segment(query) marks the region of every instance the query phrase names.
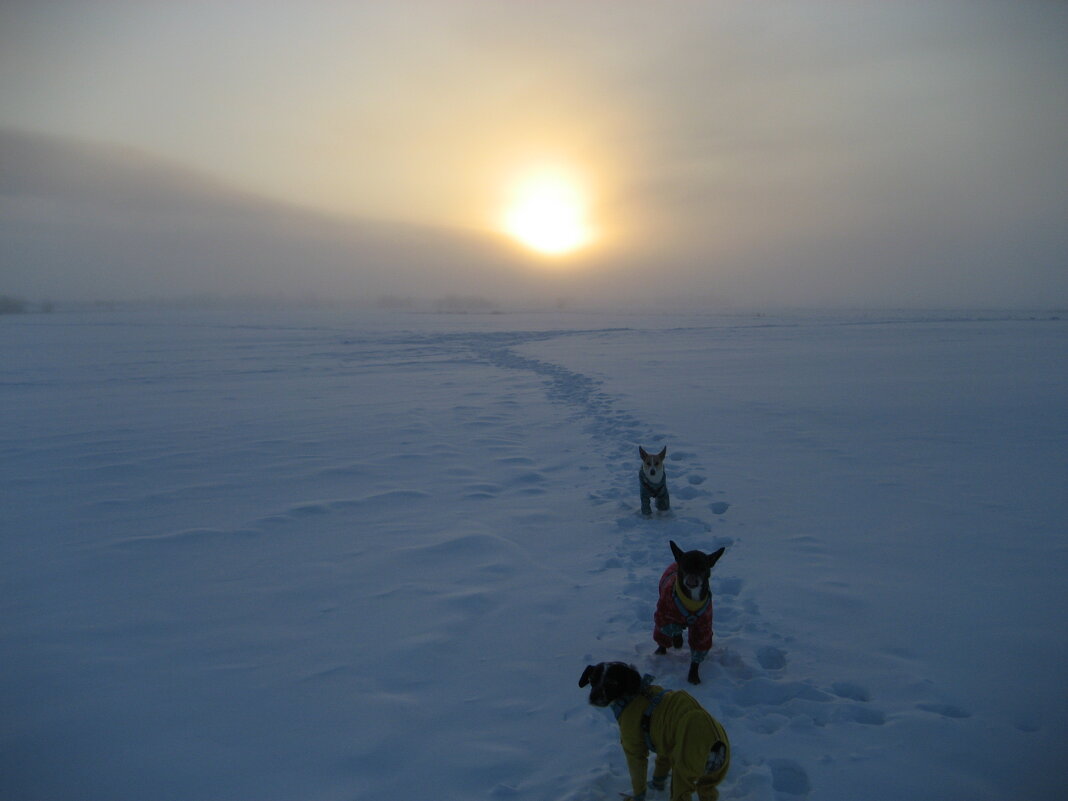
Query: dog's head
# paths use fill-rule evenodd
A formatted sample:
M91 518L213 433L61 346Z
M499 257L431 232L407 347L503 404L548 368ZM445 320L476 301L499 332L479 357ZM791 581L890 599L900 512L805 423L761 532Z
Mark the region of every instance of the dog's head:
M708 555L699 550L694 550L683 552L674 541L670 541L670 546L678 567L678 580L682 588L691 598L698 600L708 596L710 571L726 550L722 547Z
M639 452L642 462L642 471L650 481L654 484L658 483L663 474L663 463L666 456L666 446L657 454L651 454L645 451L643 447L639 446Z
M622 662L603 662L596 665L587 665L579 681L579 687L591 686L589 704L600 707L606 707L622 697L637 694L641 689L641 676L634 667Z

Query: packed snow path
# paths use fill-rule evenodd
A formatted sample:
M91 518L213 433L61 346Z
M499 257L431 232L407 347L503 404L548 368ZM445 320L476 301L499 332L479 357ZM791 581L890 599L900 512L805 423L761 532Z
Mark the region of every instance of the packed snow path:
M724 799L1054 798L1062 784L1059 744L1065 740L1063 568L1066 325L1051 320L786 320L705 318L692 323L552 315L452 318L123 313L52 315L3 320L0 455L6 531L2 541L0 796L13 799L351 799L399 797L615 799L628 783L612 720L588 706L576 680L587 662L621 658L698 697L728 728L735 752ZM713 572L717 636L699 688L686 685L686 651L653 657L652 612L670 538L687 548L728 548ZM668 445L673 511L646 519L638 514L636 445Z
M885 724L887 715L871 702L870 690L851 680L838 680L823 689L811 680L792 676L788 666L789 645L762 620L757 602L744 591L745 582L724 565L713 572L716 641L714 650L705 666L702 685L696 689L685 681L690 659L686 647L663 658L653 655L652 620L661 572L672 561L668 541L709 552L723 545L732 550L735 539L716 530L715 523L730 508L722 490L707 489L707 477L697 455L685 449L686 438L620 411L594 378L551 363L517 355L515 346L546 338L542 333L509 336L507 346L498 338L475 337L470 348L493 365L532 373L545 379L547 397L566 408L570 419L580 426L592 451L603 459L590 482L589 500L607 512L590 533L610 546L603 566L595 572L606 572L602 586L619 577L614 606L596 637L602 648L584 653L580 664L617 659L635 663L642 672L653 672L664 685L686 689L709 706L736 735L730 783L735 789L723 789L722 797L772 797L772 792L802 797L812 788L806 771L797 761L746 749L749 739L738 723L763 734L773 733L791 722L823 727L834 723ZM644 518L637 507L637 450L639 443L653 450L668 446L668 474L674 510ZM610 723L599 756L604 765L593 772L589 788L579 789L565 798L613 799L630 782ZM589 713L601 723L609 720L603 711ZM614 332L582 332L591 337ZM748 651L747 655L732 649L732 645Z

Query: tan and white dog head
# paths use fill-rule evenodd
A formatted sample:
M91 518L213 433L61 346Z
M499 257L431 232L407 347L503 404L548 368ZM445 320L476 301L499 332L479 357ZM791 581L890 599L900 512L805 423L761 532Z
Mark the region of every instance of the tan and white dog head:
M642 472L649 484L656 485L663 481L664 473L664 469L663 465L667 450L666 446L657 454L649 454L643 447L639 446L639 451L642 462Z

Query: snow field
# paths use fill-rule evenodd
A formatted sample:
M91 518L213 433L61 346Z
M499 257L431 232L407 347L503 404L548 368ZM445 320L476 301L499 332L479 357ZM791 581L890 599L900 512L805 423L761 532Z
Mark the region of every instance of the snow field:
M4 706L11 711L0 725L0 795L6 798L343 799L382 797L608 799L629 785L613 720L588 706L576 680L586 663L621 658L694 695L726 725L735 751L722 799L1056 797L1065 732L1063 543L1066 327L1057 321L892 318L861 326L840 318L618 318L548 315L455 318L123 313L5 319L0 476L9 533L2 539ZM728 548L713 572L716 640L697 689L686 685L687 651L654 657L650 621L670 538L686 548ZM638 514L636 445L667 446L673 512L646 520Z

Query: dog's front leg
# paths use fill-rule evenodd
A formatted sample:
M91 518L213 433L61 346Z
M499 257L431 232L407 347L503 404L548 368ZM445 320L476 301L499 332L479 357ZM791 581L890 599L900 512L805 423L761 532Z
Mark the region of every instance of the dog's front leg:
M687 679L690 684L700 684L701 682L699 672L700 662L691 662Z
M665 655L668 647L681 648L683 643L682 634L684 627L676 623L667 623L660 625L655 617L654 620L654 641L657 643L658 647L655 653L659 655Z

